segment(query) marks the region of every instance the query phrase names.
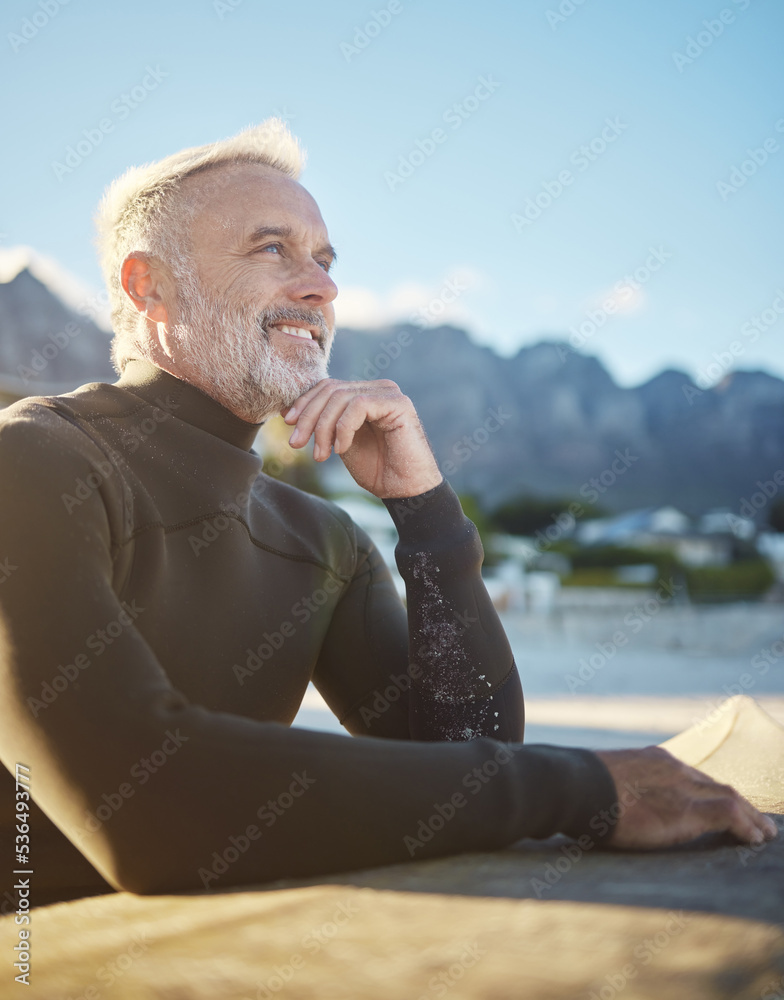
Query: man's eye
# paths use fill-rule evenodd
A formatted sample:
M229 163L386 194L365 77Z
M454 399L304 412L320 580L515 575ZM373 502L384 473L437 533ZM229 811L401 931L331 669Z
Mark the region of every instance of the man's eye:
M317 262L327 273L331 270L332 261L324 259L326 260L317 260Z
M280 253L281 249L280 244L270 244L259 249L259 252L270 252Z

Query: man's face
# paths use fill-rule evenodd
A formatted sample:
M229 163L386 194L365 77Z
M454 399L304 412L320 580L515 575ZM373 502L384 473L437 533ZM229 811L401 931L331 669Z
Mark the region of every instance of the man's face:
M312 197L296 182L270 168L252 163L214 169L188 179L184 193L194 200L195 214L191 227L193 253L192 280L178 283L173 335L176 346L173 360L181 375L249 421L257 422L289 404L324 376L334 331L333 301L338 291L328 272L334 258L322 217Z

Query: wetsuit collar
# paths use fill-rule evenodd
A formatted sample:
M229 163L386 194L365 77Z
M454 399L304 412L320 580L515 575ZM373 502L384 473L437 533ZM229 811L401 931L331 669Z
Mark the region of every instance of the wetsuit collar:
M249 452L261 425L247 422L238 417L218 402L194 386L179 379L148 361L135 359L127 362L122 375L115 385L170 413L174 416Z

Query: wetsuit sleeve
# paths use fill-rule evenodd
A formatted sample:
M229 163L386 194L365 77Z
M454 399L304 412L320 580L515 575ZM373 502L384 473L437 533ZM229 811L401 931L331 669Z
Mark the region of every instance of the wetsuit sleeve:
M406 586L409 638L409 672L412 678L409 707L411 735L416 740L468 740L483 736L522 742L524 729L524 705L521 685L509 643L480 575L484 552L475 526L464 514L453 488L444 480L438 487L417 497L384 501L400 534L395 559Z
M509 741L523 740L524 710L522 689L509 644L481 577L482 547L475 526L465 517L454 490L445 482L427 494L402 500L385 501L400 536L395 558L406 585L407 616L378 552L364 533L359 532L359 569L336 609L313 680L342 724L353 734L403 739L460 741L486 736Z
M0 758L12 774L18 762L28 768L31 794L42 810L114 887L148 893L217 888L503 847L524 836L545 837L557 831L600 839L595 817L617 802L612 777L597 756L587 751L503 743L485 738L456 744L344 737L251 720L190 704L173 686L135 622L132 608L123 608L114 590L113 559L125 514L116 475L99 470L88 448L78 449L29 419L10 419L0 424L0 560L4 569L0 592ZM143 783L132 780L142 761L156 753L166 761ZM434 832L427 824L436 804L449 804L451 818Z

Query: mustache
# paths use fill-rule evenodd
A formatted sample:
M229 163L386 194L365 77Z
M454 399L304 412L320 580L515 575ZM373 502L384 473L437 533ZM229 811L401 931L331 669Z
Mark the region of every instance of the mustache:
M317 342L322 351L326 351L332 332L328 326L322 314L316 311L291 307L277 307L264 310L257 315L257 325L264 338L269 339L269 328L277 325L297 322L315 328L317 336Z

